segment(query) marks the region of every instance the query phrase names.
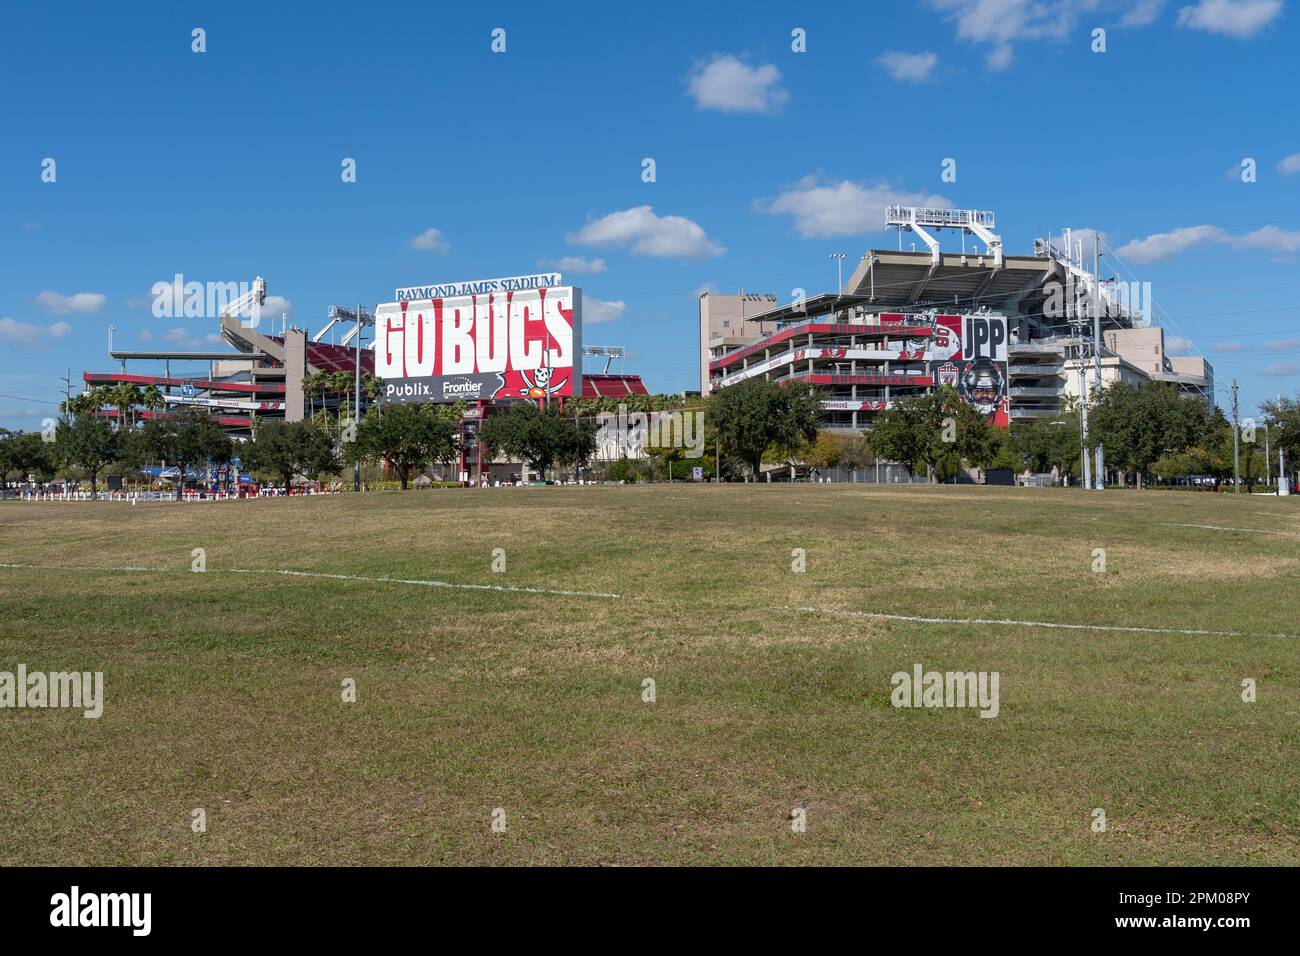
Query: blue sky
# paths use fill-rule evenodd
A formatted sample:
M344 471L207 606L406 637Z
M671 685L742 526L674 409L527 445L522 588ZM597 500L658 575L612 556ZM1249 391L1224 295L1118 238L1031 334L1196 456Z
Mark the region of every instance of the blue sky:
M1083 1L935 0L910 4L729 3L725 4L137 3L8 4L0 15L0 62L5 98L0 188L0 426L35 429L62 396L64 370L108 369L107 326L114 323L119 347L212 348L213 319L155 319L149 289L177 273L200 282L267 280L273 308L301 327L321 328L329 303L388 302L395 286L536 272L572 256L590 271L563 270L587 297L584 343L626 346L625 370L641 372L656 392L698 387L697 290L777 292L834 288L832 253L895 245L879 221L884 203L927 201L994 210L1008 253L1028 253L1035 237L1067 227L1098 229L1172 320L1165 325L1213 363L1222 391L1236 375L1247 414L1259 400L1300 389L1300 123L1295 102L1300 14L1283 0ZM957 181L940 181L943 159L957 160ZM191 51L193 28L206 30L206 53ZM356 183L341 182L343 159L356 160ZM806 30L806 53L791 50L794 29ZM1238 175L1244 158L1256 161L1256 182ZM41 182L45 158L55 159L56 182ZM655 159L656 182L642 182L644 158ZM1091 52L1097 27L1106 29L1106 52ZM496 27L505 29L505 53L490 50Z

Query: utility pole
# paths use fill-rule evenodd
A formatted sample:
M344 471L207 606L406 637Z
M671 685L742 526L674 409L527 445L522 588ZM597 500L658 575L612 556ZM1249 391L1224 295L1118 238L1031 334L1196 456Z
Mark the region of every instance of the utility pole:
M1092 310L1093 322L1093 339L1095 380L1093 384L1093 395L1099 397L1101 389L1101 344L1099 250L1099 236L1094 229L1093 294ZM1097 491L1105 488L1105 475L1104 452L1102 442L1098 441L1096 448L1095 485Z
M1087 447L1088 433L1088 398L1085 373L1086 360L1081 337L1080 342L1079 367L1080 410L1081 422L1082 487L1086 490L1092 488L1091 463Z
M359 302L357 306L356 331L356 347L354 384L355 388L355 400L352 426L354 430L359 427L360 411L361 379L361 337L362 307ZM359 456L354 464L354 492L361 492L361 465Z
M1239 421L1238 388L1238 383L1235 377L1232 384L1233 442L1234 470L1234 493L1240 492Z
M70 369L67 369L63 380L65 384L65 402L64 409L65 421L71 421L71 409L70 405L71 397L71 384Z
M1264 424L1265 430L1265 438L1266 452L1265 456L1266 468L1265 485L1271 484L1271 458L1270 439L1269 424L1266 420Z

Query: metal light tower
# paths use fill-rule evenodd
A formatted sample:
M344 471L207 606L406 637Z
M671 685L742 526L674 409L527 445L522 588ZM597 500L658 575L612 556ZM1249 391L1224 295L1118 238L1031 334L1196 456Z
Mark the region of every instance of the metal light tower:
M837 297L842 295L842 264L847 255L838 251L829 255L830 258L836 261L837 269ZM839 317L837 308L836 319Z
M837 269L837 294L842 295L842 263L847 258L846 254L840 252L830 253L830 258L836 261Z
M1100 397L1102 383L1101 348L1102 350L1100 313L1099 238L1094 229L1094 248L1092 284L1092 305L1094 366L1095 380L1093 384L1093 392L1096 397ZM1102 442L1098 441L1096 448L1096 459L1094 471L1095 486L1096 490L1103 490L1105 486L1105 474L1104 451Z
M313 339L318 342L335 323L350 321L354 323L354 328L343 340L342 344L346 346L349 340L355 338L354 405L353 411L355 428L359 424L361 401L361 329L375 323L374 316L358 304L355 309L339 306L330 306L328 313L331 322ZM361 483L361 468L359 458L354 467L354 491L359 492Z

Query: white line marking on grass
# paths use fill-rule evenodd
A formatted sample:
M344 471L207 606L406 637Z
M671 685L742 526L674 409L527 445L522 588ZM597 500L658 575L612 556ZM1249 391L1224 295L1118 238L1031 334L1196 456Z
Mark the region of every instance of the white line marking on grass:
M1164 523L1172 526L1234 532L1243 532L1271 534L1294 537L1300 537L1300 534L1292 532L1271 530L1267 529L1254 529L1230 527L1223 527L1198 524L1178 523Z
M276 569L210 568L206 573L258 574L321 578L362 582L398 584L417 586L502 592L617 599L622 599L622 595L612 593L497 585L473 584L420 579L404 579L382 576L371 577L345 574ZM191 574L196 572L174 568L156 568L129 566L107 567L66 566L0 563L0 568L50 571L107 572L119 572L178 573Z
M289 576L322 578L373 583L386 583L419 586L521 593L544 594L548 595L622 599L621 594L513 586L457 583L434 580L414 579L402 579L384 576L371 577L345 574L275 569L218 568L214 570L240 574L272 574Z
M1005 619L970 619L918 616L828 608L806 607L796 607L799 612L848 616L904 622L943 624L1017 626L1037 628L1102 631L1134 633L1156 633L1201 636L1300 638L1299 634L1283 633L1254 633L1234 631L1131 626L1081 624Z

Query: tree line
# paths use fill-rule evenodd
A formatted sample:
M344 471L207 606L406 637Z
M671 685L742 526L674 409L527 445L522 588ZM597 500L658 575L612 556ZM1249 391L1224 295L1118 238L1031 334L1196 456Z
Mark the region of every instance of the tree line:
M604 476L636 480L664 476L686 478L698 466L711 478L752 481L766 465L785 464L807 468L864 468L877 459L896 463L941 482L955 477L963 466L979 470L1005 468L1079 476L1081 448L1078 408L1003 429L995 427L947 385L915 398L895 401L861 437L822 429L819 392L785 387L755 377L705 398L666 395L570 400L566 405L519 402L488 416L476 429L487 460L502 455L545 476L554 469L578 469L591 463L597 444L597 415L620 411L704 410L704 455L689 459L683 447L648 448L644 460L603 463ZM450 464L459 455L464 404L373 405L355 422L346 400L352 375L343 373L313 388L317 394L341 396L338 405L301 422L255 422L250 441L233 442L202 407L185 407L137 422L134 409L161 407L161 392L129 385L94 389L66 401L56 427L44 433L0 432L0 479L33 477L44 482L63 472L84 476L95 493L106 468L132 469L154 461L179 469L178 496L186 469L240 460L242 467L289 487L296 476L322 480L357 462L389 464L403 488L430 464ZM1090 446L1104 442L1108 466L1133 476L1140 486L1149 476L1169 480L1193 474L1231 475L1233 428L1216 406L1182 396L1172 384L1110 384L1090 410ZM1239 433L1243 479L1250 484L1268 473L1263 442L1300 464L1300 398L1263 403L1258 424ZM105 405L118 407L116 424L100 416Z

